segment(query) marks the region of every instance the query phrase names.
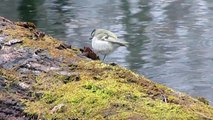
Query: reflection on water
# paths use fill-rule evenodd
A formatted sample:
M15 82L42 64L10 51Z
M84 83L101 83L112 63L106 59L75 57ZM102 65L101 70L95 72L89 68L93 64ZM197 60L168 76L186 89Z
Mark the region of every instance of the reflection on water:
M213 94L211 94L213 81L213 71L212 67L213 63L213 54L210 52L213 51L213 0L130 0L110 0L106 1L94 0L41 0L2 0L0 6L0 15L13 20L28 21L34 22L40 29L70 44L80 47L87 46L91 46L91 41L88 40L90 32L95 28L103 28L108 29L116 33L120 38L129 42L132 44L128 48L122 47L118 49L108 57L108 61L115 61L119 64L130 69L146 76L159 83L161 83L180 91L183 91L195 96L204 96L213 102Z

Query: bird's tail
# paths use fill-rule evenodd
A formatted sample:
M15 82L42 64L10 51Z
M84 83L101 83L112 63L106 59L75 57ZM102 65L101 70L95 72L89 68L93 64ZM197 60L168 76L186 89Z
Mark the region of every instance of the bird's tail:
M118 41L121 43L119 45L128 47L129 45L129 43L124 41Z

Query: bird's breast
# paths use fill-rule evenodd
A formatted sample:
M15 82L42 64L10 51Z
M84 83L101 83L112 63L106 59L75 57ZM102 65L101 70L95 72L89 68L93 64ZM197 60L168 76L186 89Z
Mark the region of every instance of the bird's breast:
M110 53L115 49L113 45L112 44L112 43L106 41L98 40L98 39L94 37L92 40L92 48L96 51L102 54L109 54Z

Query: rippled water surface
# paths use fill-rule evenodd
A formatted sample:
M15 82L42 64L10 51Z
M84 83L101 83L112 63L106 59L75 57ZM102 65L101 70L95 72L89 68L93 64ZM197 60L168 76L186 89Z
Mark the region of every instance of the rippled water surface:
M213 101L213 20L213 0L91 0L18 0L1 0L0 9L0 15L16 21L29 21L33 22L43 31L70 44L80 47L87 46L91 47L91 41L88 39L91 31L95 28L103 28L108 29L117 34L120 39L130 42L130 46L126 48L122 47L118 49L107 58L108 62L115 62L123 66L146 76L157 82L187 93L194 96L202 96L207 98L211 101Z

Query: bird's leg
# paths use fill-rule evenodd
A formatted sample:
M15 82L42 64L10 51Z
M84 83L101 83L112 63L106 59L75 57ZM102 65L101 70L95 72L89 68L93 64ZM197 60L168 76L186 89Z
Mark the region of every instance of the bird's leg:
M103 62L106 56L106 53L103 58Z

